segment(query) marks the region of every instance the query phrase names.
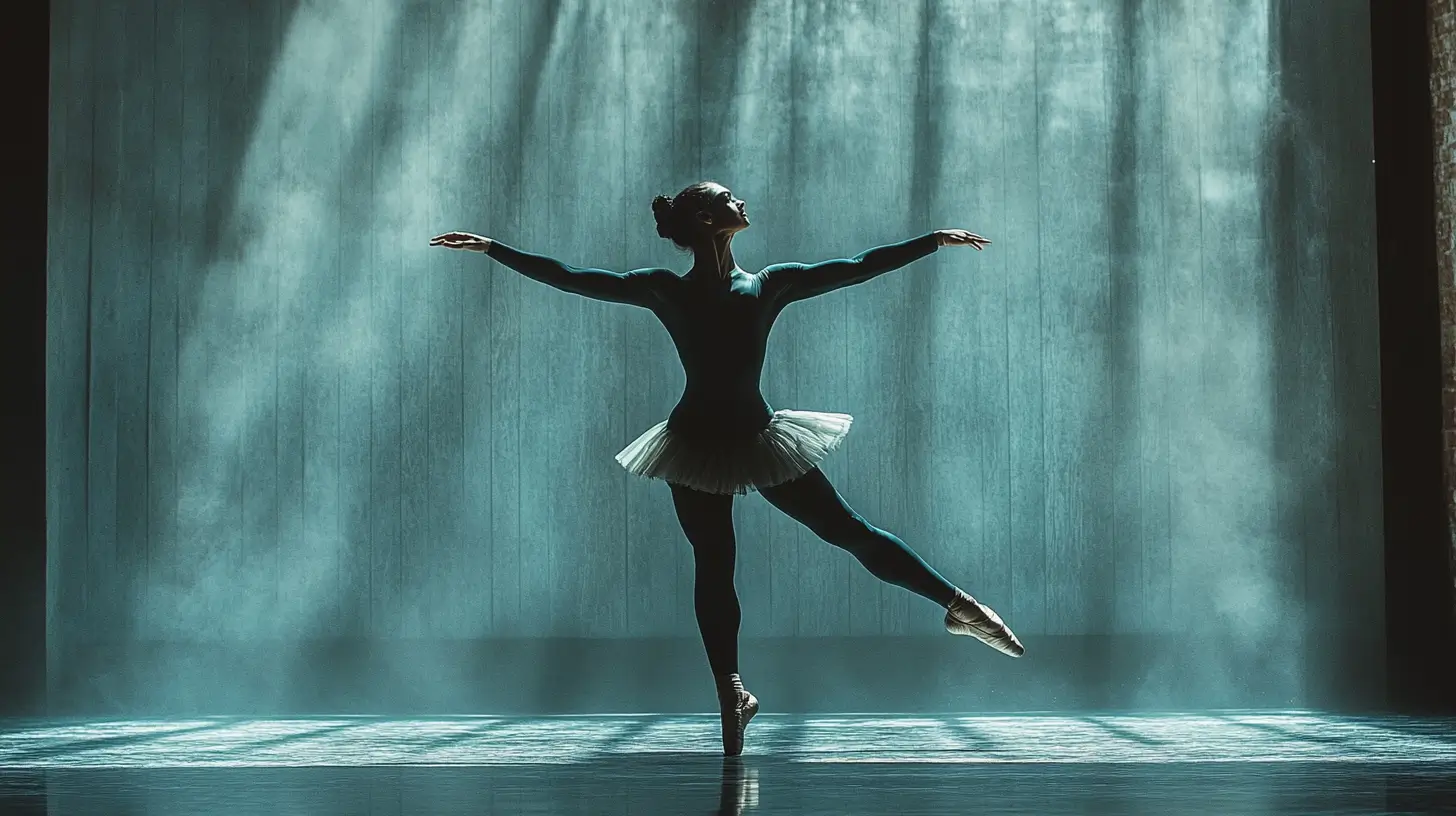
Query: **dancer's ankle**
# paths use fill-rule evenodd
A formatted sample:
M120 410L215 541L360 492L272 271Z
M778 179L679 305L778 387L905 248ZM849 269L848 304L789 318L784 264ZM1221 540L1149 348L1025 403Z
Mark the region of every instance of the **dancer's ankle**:
M725 703L731 702L736 703L745 692L739 673L715 675L715 682L719 701Z

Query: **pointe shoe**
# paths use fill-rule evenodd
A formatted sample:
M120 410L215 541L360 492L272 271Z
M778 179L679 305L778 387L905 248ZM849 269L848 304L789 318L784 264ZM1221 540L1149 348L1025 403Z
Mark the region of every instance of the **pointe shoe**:
M742 691L737 696L736 704L722 706L721 718L724 756L740 756L743 750L745 729L748 723L759 710L759 702L750 692Z
M1021 657L1025 648L994 611L958 588L955 598L948 608L944 621L946 630L952 634L971 636L1002 653L1012 657Z

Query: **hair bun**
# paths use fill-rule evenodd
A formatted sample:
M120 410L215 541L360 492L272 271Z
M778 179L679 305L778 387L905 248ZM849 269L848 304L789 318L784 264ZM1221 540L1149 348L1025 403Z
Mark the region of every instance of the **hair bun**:
M673 204L672 199L664 195L657 195L652 202L652 208L656 221L658 233L660 237L671 239L673 235Z

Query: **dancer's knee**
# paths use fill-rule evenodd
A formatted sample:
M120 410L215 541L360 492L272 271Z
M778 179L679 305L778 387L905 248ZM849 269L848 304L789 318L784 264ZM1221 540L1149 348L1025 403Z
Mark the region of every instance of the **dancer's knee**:
M850 509L818 520L810 528L820 538L831 544L853 551L874 541L877 537L877 531L862 517Z
M711 575L724 574L730 576L730 581L735 565L736 557L732 547L694 547L694 554L695 571L701 576L707 574Z
M735 542L731 528L716 524L684 524L683 529L693 551L695 562L700 570L731 568L735 559Z

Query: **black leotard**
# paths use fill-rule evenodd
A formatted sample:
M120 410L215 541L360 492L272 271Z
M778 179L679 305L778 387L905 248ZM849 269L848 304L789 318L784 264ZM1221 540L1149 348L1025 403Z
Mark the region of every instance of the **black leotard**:
M546 256L520 251L492 239L488 254L497 261L530 278L562 290L596 299L635 305L652 310L672 337L686 376L686 390L668 418L668 427L675 432L708 439L731 440L767 427L773 412L759 391L768 335L777 316L787 304L861 282L904 266L937 250L938 244L932 232L906 241L872 248L852 258L831 260L813 264L785 263L772 265L755 274L736 271L727 287L722 282L700 283L663 268L643 268L624 273L569 266Z

